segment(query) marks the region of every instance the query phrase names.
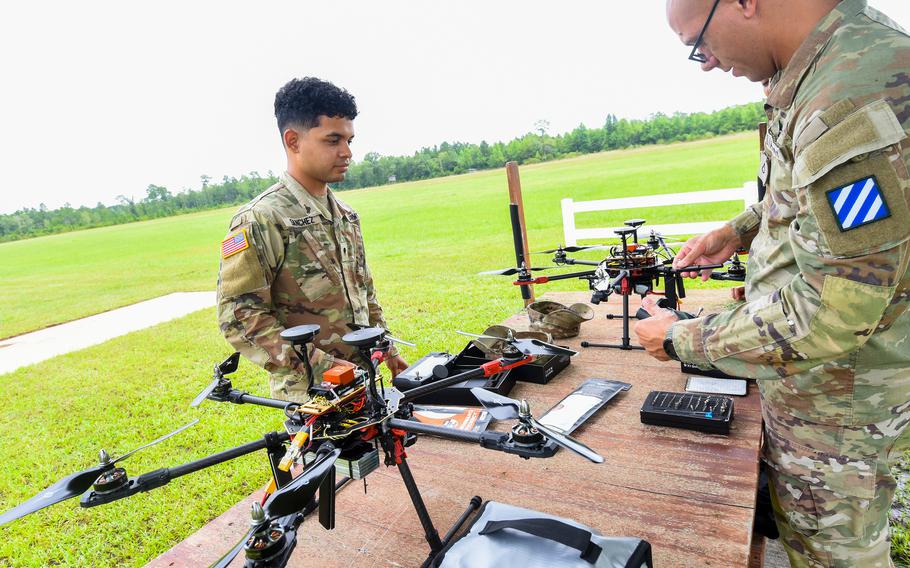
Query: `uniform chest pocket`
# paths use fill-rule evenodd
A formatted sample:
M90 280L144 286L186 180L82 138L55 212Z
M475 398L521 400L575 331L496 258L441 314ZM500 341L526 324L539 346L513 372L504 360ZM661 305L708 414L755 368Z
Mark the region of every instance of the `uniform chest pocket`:
M322 239L317 239L309 229L301 229L291 233L290 237L288 257L284 265L292 274L303 294L312 301L316 301L332 291L341 284L340 274Z
M365 262L365 257L362 242L361 230L358 222L345 218L340 224L338 232L339 245L341 248L342 261L346 264L353 267L358 271L363 270Z

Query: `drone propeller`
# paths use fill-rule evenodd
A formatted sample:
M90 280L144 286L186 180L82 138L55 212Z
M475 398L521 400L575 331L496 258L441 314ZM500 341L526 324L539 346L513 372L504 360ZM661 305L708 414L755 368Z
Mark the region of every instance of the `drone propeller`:
M417 347L417 344L412 342L407 341L394 337L390 335L386 334L385 338L395 343L412 347Z
M212 564L210 568L225 568L230 565L234 559L244 548L246 544L253 536L256 532L262 529L265 522L260 523L251 522L251 528L235 546L220 559L216 563ZM254 503L254 515L257 514L255 507L257 507L259 503ZM259 509L261 512L261 507Z
M226 568L253 538L260 538L257 534L268 528L271 522L281 517L300 512L315 496L324 479L331 471L336 459L341 453L341 449L333 449L329 451L320 450L320 456L297 477L288 484L274 492L266 501L263 507L254 502L252 512L251 528L237 544L216 563L211 568Z
M472 393L490 414L498 420L507 420L516 418L529 424L555 443L595 463L604 463L604 458L584 444L572 438L538 422L530 413L529 404L525 401L519 401L493 393L482 388L476 387L471 389Z
M529 268L511 268L496 270L486 271L478 273L480 275L512 275L517 274L523 271L535 272L540 271L548 270L552 270L561 267L535 267Z
M552 249L541 251L532 252L531 254L551 254L561 252L566 252L570 253L588 250L606 250L612 247L605 245L589 245L587 246L573 246L563 247L561 246L555 249Z
M456 333L469 337L484 339L491 339L506 342L524 355L533 356L549 356L560 355L573 356L577 354L577 351L547 343L537 339L527 338L517 339L511 336L505 338L501 337L464 332L459 330Z
M0 526L47 507L79 495L90 489L95 482L104 472L113 468L115 464L126 459L135 453L158 443L177 434L199 422L197 418L191 422L149 443L139 447L112 461L104 450L99 451L99 464L91 468L67 476L48 487L23 503L7 511L0 516Z
M240 354L239 352L235 352L221 363L215 366L213 373L214 377L211 383L197 395L191 403L190 407L198 407L219 385L224 379L225 375L230 374L236 371L238 367Z
M216 378L195 397L191 403L190 406L194 408L199 406L218 386L224 379L220 377Z

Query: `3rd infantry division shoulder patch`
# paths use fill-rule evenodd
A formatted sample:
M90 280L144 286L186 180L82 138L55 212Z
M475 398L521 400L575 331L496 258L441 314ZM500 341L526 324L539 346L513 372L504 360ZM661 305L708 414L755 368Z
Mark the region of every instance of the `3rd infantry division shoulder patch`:
M828 191L826 195L832 207L838 224L841 231L848 231L873 222L888 218L891 214L875 175L856 181L839 188Z
M241 229L229 235L221 242L221 250L222 258L225 259L250 247L246 233L246 229Z

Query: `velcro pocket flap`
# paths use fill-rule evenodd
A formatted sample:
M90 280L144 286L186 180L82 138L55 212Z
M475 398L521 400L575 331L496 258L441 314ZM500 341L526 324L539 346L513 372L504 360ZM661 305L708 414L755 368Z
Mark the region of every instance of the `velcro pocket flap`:
M814 182L838 166L853 158L896 144L906 137L906 133L888 103L883 100L878 100L862 107L849 115L806 147L795 159L793 174L793 188L804 187Z

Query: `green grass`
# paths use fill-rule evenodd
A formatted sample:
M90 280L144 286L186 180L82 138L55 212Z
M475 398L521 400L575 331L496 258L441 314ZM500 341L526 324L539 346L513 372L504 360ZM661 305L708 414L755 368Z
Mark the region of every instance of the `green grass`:
M216 282L219 246L235 207L145 222L81 231L0 244L0 339L173 292L213 289ZM394 297L401 291L425 299L447 296L447 301L466 307L464 289L479 287L485 297L491 294L513 303L499 281L473 277L478 270L513 264L504 170L491 171L343 193L342 197L361 213L369 257L383 296L396 308ZM559 201L566 196L581 200L735 187L754 177L756 159L754 133L704 141L599 154L521 168L529 241L532 248L548 248L562 241ZM737 205L729 203L610 214L592 213L578 215L578 227L612 226L631 216L641 214L653 223L684 219L695 221L724 218L736 214ZM393 315L412 318L413 312L397 313Z
M4 402L0 412L0 464L0 511L11 507L67 474L91 466L102 446L116 456L200 415L203 422L179 436L139 454L125 463L132 475L183 462L251 440L280 425L278 413L266 409L206 403L200 410L190 410L187 403L209 381L211 365L232 351L218 334L213 309L205 311L0 376ZM454 329L479 330L517 311L521 305L515 290L504 278L476 276L477 271L512 265L505 173L501 170L344 193L343 197L361 213L369 259L389 321L396 335L419 342L419 348L402 350L411 361L426 351L457 348L465 342ZM214 288L218 248L232 210L217 211L22 241L0 245L1 336L9 336L175 291ZM80 509L75 499L42 511L0 529L0 565L139 566L174 545L267 480L263 454L240 459L172 482L169 486L97 509ZM755 135L743 135L700 142L603 154L525 167L521 171L531 249L549 248L562 240L559 200L567 196L579 200L733 187L755 176ZM267 394L265 374L245 361L234 379L236 387ZM630 212L580 217L578 226L619 225ZM733 216L735 204L695 208L699 219ZM671 209L645 215L653 222L677 220ZM553 284L549 289L582 289L578 281Z

